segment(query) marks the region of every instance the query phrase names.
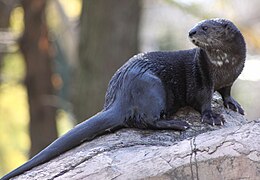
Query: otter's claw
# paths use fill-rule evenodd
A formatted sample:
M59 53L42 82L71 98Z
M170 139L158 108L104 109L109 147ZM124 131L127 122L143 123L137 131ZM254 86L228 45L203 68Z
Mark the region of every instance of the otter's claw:
M213 112L206 112L204 113L203 113L201 121L204 123L205 123L209 124L213 126L218 125L218 126L223 125L225 121L223 116L218 114L214 114Z
M243 109L239 103L230 96L230 97L224 99L224 106L227 108L239 113L243 115L245 114Z

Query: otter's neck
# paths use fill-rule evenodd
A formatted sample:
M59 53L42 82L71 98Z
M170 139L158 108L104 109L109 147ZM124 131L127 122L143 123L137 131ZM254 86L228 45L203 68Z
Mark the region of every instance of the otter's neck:
M199 59L205 63L208 67L210 77L211 75L213 85L215 90L217 90L223 87L232 85L234 81L235 81L242 71L243 70L246 54L245 46L244 47L242 43L238 44L234 47L230 46L226 46L229 48L216 49L210 48L212 49L201 49L204 55L204 58Z
M207 55L207 60L210 66L214 67L215 68L220 68L224 66L228 66L232 67L237 66L240 64L244 64L246 55L245 50L244 52L241 48L241 51L229 51L221 49L210 49L212 50L207 50L205 51Z

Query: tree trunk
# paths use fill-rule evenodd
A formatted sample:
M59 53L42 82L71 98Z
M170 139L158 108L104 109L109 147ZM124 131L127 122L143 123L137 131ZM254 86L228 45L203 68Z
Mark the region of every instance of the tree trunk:
M8 30L10 23L10 16L12 11L17 4L18 3L17 1L19 0L7 0L9 1L4 0L0 0L0 35L3 32L8 32ZM0 84L1 82L1 73L2 63L2 59L6 50L6 44L2 44L1 39L0 40Z
M0 0L0 16L1 14L0 19L0 29L4 29L9 28L10 21L8 20L10 20L10 16L13 9L17 4L18 2L18 0Z
M259 171L260 165L259 151L260 147L260 140L258 130L260 127L260 121L248 123L244 125L226 128L198 135L175 143L169 142L171 132L158 133L154 131L149 133L149 132L129 130L119 131L118 133L96 139L94 143L87 143L64 154L54 160L33 169L19 176L16 180L30 180L39 179L44 180L53 179L62 180L66 179L75 180L91 180L95 179L108 180L142 179L147 180L222 180L226 179L239 180L245 179L250 180L259 180L260 175Z
M104 98L107 85L111 77L118 67L120 67L125 61L138 52L138 32L140 16L140 0L89 0L83 1L83 5L81 19L81 26L79 52L79 65L77 71L76 79L74 81L75 85L74 90L74 96L72 100L74 105L74 111L77 119L81 121L92 115L101 109L104 102Z
M48 34L48 28L46 22L45 14L46 2L45 0L22 0L21 3L24 10L24 20L25 26L24 33L21 39L20 44L21 50L24 56L26 64L26 76L25 83L27 88L29 105L30 117L30 133L31 143L30 156L34 155L48 145L55 139L57 138L57 134L55 118L56 114L56 109L53 105L52 98L54 94L54 89L51 81L52 73L53 50L49 41Z
M260 121L247 122L243 116L230 110L224 110L221 100L214 100L214 104L213 108L215 112L221 112L226 122L223 126L211 126L200 122L200 114L189 109L184 109L178 112L175 118L187 121L191 124L191 128L182 132L167 130L160 131L128 129L124 129L112 134L100 137L75 148L48 162L20 175L17 179L22 180L39 179L43 180L51 179L64 180L62 179L81 180L89 180L97 179L108 180L114 179L118 180L133 179L186 180L204 180L235 179L247 179L254 180L259 179L260 173L260 140L259 135Z

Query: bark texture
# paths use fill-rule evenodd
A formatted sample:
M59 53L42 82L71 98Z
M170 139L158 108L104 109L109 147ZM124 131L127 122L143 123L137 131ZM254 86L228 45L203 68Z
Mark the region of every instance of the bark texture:
M56 121L56 107L53 106L54 102L52 101L54 93L54 88L51 81L52 76L53 50L50 43L48 35L48 28L46 22L45 10L47 1L43 0L22 0L21 3L24 10L24 21L25 27L23 35L20 41L20 47L25 59L26 67L26 76L25 83L27 88L30 117L30 133L31 143L30 156L33 156L57 138Z
M74 91L72 100L77 121L81 121L101 110L104 103L104 97L108 82L114 73L125 61L138 52L138 32L141 8L140 7L141 1L137 0L89 0L87 1L83 1L83 5L81 19L81 25L79 51L79 64L76 70L76 78L72 80L76 86L72 86Z
M63 179L100 179L105 180L116 179L120 180L129 179L178 179L182 180L199 179L204 180L235 179L259 179L260 175L260 137L259 139L260 120L251 122L247 122L243 116L228 110L223 109L218 102L214 102L215 110L222 113L227 123L222 127L214 127L199 123L199 114L189 109L184 109L178 112L176 117L186 120L192 124L192 128L184 132L139 130L133 129L124 129L112 134L106 135L85 143L51 161L33 169L16 178L19 179Z

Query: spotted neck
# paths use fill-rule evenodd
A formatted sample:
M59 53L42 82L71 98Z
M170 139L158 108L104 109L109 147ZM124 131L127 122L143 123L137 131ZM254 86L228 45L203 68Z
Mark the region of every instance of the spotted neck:
M212 65L220 67L226 64L235 64L236 59L226 52L222 50L218 49L212 49L214 50L207 51L207 54L209 58L209 61Z
M225 50L221 49L214 49L206 50L205 52L207 56L207 62L209 66L211 76L213 81L214 87L215 90L219 89L223 87L231 85L243 70L245 59L245 53L244 49L241 48L238 52L236 49L229 49Z

